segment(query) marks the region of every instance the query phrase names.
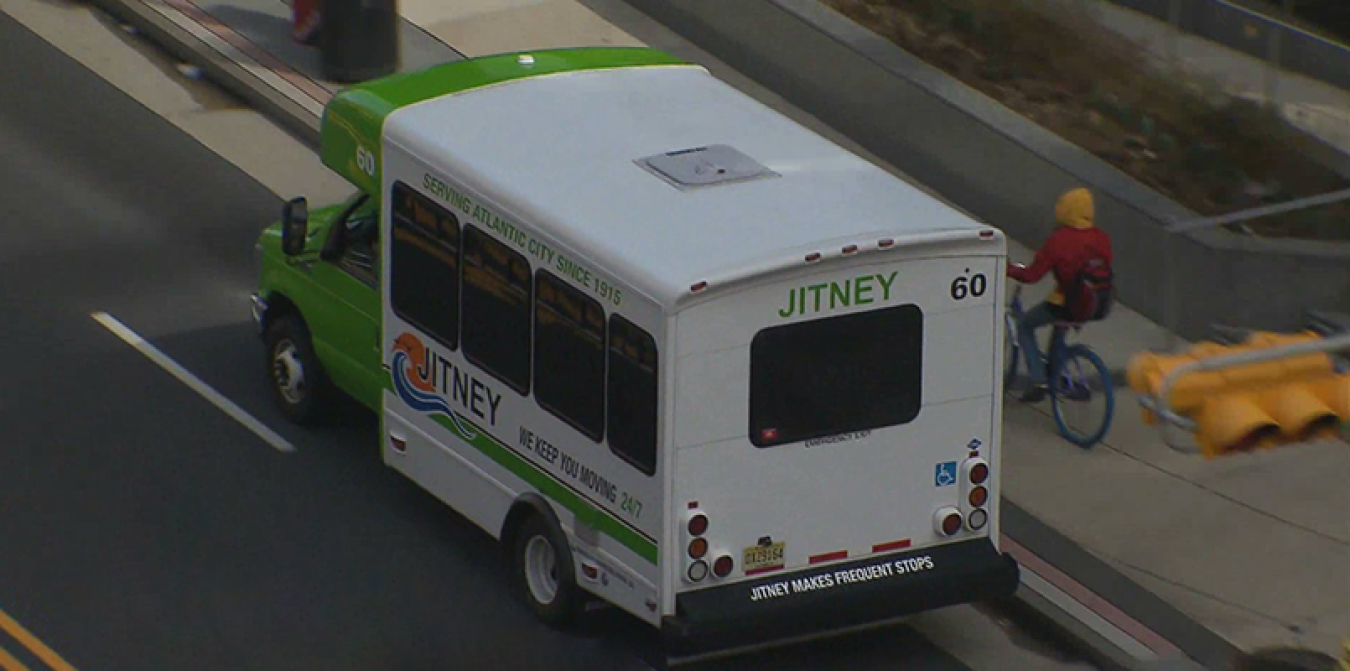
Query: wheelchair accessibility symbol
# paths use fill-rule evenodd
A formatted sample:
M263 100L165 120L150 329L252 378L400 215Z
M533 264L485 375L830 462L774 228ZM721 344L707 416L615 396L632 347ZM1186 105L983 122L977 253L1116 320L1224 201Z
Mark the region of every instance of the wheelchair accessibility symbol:
M935 487L942 487L955 484L957 480L957 464L954 460L937 464L935 474Z

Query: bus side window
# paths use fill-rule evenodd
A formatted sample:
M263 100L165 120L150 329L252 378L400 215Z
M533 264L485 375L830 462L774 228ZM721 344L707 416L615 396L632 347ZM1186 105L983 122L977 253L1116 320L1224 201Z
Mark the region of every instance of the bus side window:
M390 285L392 306L395 314L424 331L451 349L457 349L459 342L460 227L458 219L449 211L400 182L393 184Z
M529 264L526 257L473 225L466 225L464 241L463 340L464 354L468 360L483 368L522 395L528 394L530 389L531 333L531 301L532 287Z
M609 371L607 388L608 410L607 433L610 450L648 476L655 475L657 459L657 347L653 337L638 326L616 314L609 319Z
M540 406L559 417L596 442L601 440L604 428L605 360L605 328L604 309L598 301L544 270L536 272L534 379L534 395Z

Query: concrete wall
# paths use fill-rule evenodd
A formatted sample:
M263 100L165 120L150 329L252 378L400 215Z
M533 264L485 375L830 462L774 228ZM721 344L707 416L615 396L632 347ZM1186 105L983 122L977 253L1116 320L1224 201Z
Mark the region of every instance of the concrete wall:
M1272 34L1280 33L1280 61L1283 68L1344 88L1350 88L1350 48L1305 32L1222 0L1179 0L1179 27L1186 31L1262 59L1270 57L1269 45ZM1170 21L1169 13L1172 0L1107 0L1118 5L1129 8L1165 21Z
M1098 194L1098 224L1114 237L1122 302L1164 324L1163 222L1192 218L1194 214L1091 155L949 77L814 0L626 0L722 60L754 78L966 210L1008 232L1014 238L1035 248L1053 227L1053 203L1063 191L1086 184ZM1179 333L1188 338L1203 338L1210 322L1274 329L1299 329L1305 308L1350 309L1350 255L1345 246L1318 244L1267 245L1219 232L1183 237L1177 243Z

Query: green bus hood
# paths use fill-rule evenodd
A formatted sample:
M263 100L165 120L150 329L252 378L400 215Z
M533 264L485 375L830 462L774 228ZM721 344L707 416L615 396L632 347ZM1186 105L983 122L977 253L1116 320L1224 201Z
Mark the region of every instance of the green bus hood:
M691 65L663 52L645 47L588 47L501 54L441 64L417 71L397 74L348 87L335 94L325 107L321 123L321 157L324 164L368 194L375 195L380 191L382 163L381 137L384 120L395 110L434 98L519 79L576 71L653 66ZM533 62L522 59L527 53Z

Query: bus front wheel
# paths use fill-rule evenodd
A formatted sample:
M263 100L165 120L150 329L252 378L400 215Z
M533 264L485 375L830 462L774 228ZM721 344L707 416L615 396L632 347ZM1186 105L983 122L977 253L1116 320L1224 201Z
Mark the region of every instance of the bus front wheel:
M576 584L571 551L560 530L551 528L536 513L526 520L515 537L514 550L514 573L518 589L537 616L549 625L564 626L575 620L583 605L581 590Z
M275 320L267 330L268 371L274 400L287 419L298 424L310 424L317 420L326 406L328 382L314 353L308 329L298 315L288 314Z

